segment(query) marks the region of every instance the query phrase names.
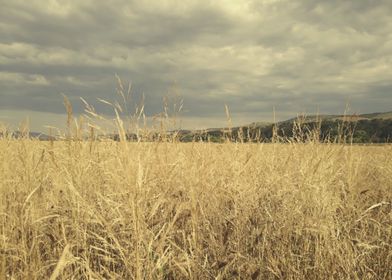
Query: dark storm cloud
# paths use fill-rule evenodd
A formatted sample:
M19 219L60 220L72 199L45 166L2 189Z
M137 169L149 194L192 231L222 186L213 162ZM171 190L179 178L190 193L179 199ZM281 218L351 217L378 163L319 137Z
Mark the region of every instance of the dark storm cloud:
M45 1L0 1L0 110L64 113L60 92L67 94L74 103L76 112L82 111L78 96L96 104L96 98L114 99L116 88L116 73L126 81L131 80L136 95L146 94L146 111L152 115L162 109L162 98L175 83L184 99L184 117L194 121L190 126L199 125L207 120L213 121L224 115L223 104L228 104L234 117L244 121L270 117L274 105L281 113L281 118L290 117L297 112L305 110L314 111L318 108L325 113L341 113L346 102L351 102L354 111L366 112L390 110L392 47L392 24L389 20L392 9L392 2L386 0L376 1L309 1L266 0L262 1L126 1L120 0L100 2L55 0ZM110 109L101 105L96 106L106 114Z

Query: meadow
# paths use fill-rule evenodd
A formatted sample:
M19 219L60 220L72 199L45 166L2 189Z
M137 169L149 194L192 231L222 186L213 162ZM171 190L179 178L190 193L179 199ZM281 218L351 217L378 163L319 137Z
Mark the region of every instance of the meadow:
M392 145L368 146L311 142L307 143L229 143L217 144L206 142L181 143L160 141L145 143L88 140L70 141L40 141L29 139L14 139L3 137L0 141L0 279L392 279Z

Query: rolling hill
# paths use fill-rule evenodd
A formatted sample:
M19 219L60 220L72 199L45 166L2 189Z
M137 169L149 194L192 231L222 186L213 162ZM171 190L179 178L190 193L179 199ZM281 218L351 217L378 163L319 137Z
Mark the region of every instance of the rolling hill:
M323 141L351 141L357 143L382 143L391 142L392 136L392 112L385 112L354 115L314 115L300 116L276 123L260 122L255 122L244 126L236 127L231 129L225 128L189 131L180 131L180 139L185 142L196 140L209 140L215 142L221 142L228 138L237 141L256 141L269 142L276 138L287 140L299 140L306 141L312 135ZM314 131L319 131L316 136Z
M269 122L254 122L247 125L230 128L226 127L220 128L213 128L202 130L180 130L167 132L168 135L176 135L181 142L201 141L222 142L228 140L246 142L270 142L278 139L281 141L309 141L311 137L316 138L322 141L351 141L357 143L388 143L392 142L392 111L390 112L384 112L354 115L300 115L294 118L278 122L276 124ZM33 138L42 141L57 140L57 137L51 136L37 132L29 132L29 138ZM7 133L7 135L17 139L25 136L19 131ZM120 136L116 134L110 134L99 138L109 138L118 141ZM126 139L130 141L137 141L137 134L127 134ZM160 139L159 134L153 134L150 141ZM0 131L0 137L4 136Z

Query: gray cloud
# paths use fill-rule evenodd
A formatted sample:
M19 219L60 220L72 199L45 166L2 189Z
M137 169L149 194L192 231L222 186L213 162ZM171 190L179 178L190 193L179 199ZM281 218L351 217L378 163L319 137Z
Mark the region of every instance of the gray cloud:
M100 112L110 114L108 108L95 102L97 97L113 101L116 85L115 72L126 81L131 79L136 95L146 94L146 110L150 115L159 112L162 106L162 97L175 82L184 99L184 122L188 127L218 125L224 118L224 103L229 105L234 118L238 123L271 118L274 105L282 119L301 111L316 111L318 106L323 113L342 113L346 102L350 102L352 109L360 112L385 111L391 109L392 41L392 23L388 20L392 10L391 1L309 1L268 0L214 1L131 1L117 0L104 2L55 0L43 1L0 1L0 116L14 112L12 119L27 109L32 116L37 113L37 127L43 125L43 114L64 114L60 92L67 94L75 104L75 112L81 112L80 96L95 104Z

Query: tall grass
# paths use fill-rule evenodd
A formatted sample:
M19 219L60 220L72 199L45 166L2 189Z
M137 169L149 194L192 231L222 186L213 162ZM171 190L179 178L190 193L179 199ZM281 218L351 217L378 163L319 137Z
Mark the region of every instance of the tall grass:
M74 121L72 110L68 108L68 129L62 141L39 141L25 137L16 140L3 132L0 142L0 279L392 279L392 146L360 146L326 143L321 144L312 133L304 145L299 125L296 129L301 141L293 139L283 144L278 139L270 144L232 143L216 144L208 142L178 143L173 137L169 142L164 133L154 142L143 142L139 135L136 142L126 141L126 130L119 105L113 105L118 109L116 121L121 141L98 141L96 127L87 120ZM137 131L144 129L134 123L144 117L140 110L130 122ZM80 130L86 126L89 137L83 137ZM90 117L94 116L94 109L89 107Z
M341 279L391 279L392 255L392 179L391 146L370 147L312 143L306 144L177 143L160 142L146 143L79 141L40 142L28 139L15 140L3 138L0 143L0 279L11 279L63 279Z

